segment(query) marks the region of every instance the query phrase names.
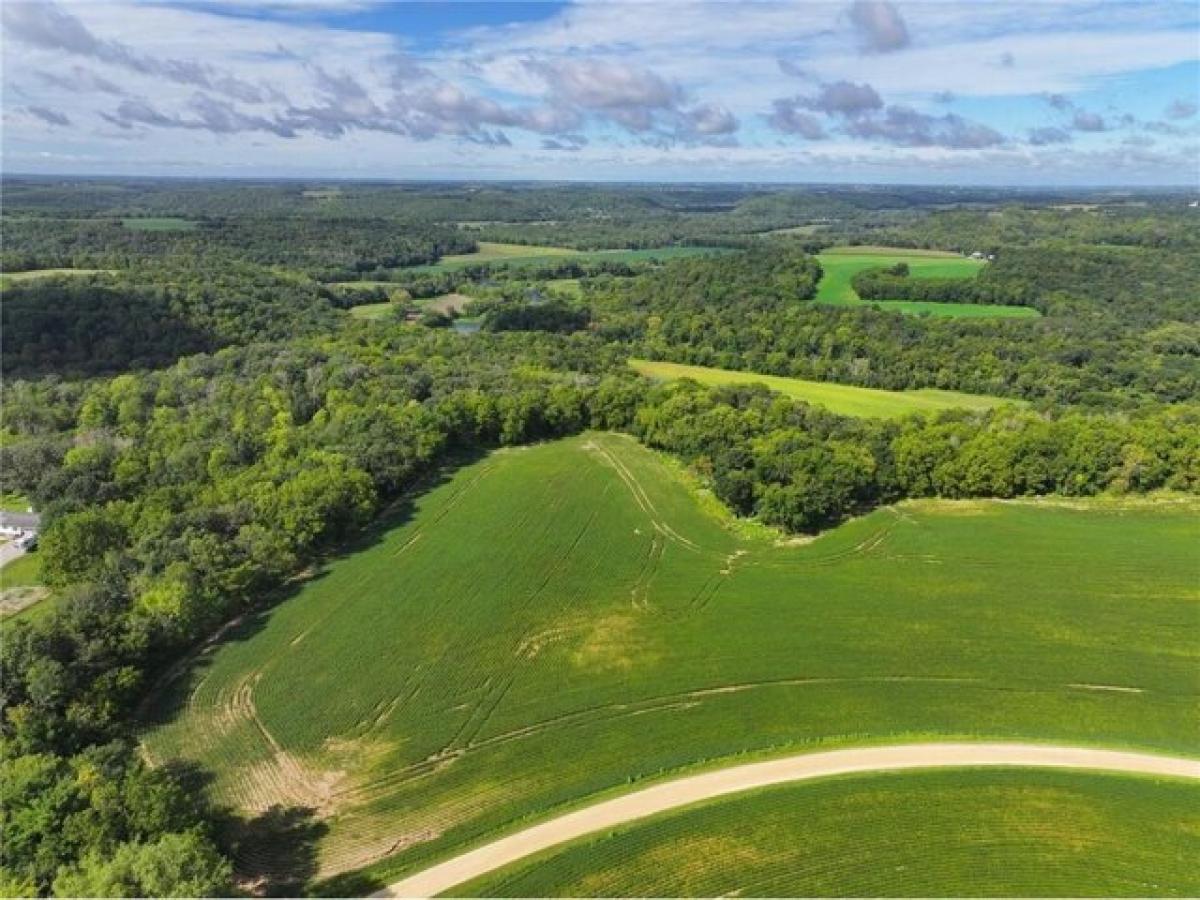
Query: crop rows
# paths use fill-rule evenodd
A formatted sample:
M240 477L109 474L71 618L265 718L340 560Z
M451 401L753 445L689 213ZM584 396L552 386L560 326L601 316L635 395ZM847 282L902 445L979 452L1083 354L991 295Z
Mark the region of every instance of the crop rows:
M417 499L412 517L382 529L361 549L321 571L288 600L236 627L166 695L144 737L152 759L188 759L214 772L213 795L253 815L273 805L311 810L324 827L318 869L325 876L386 859L382 873L629 781L746 752L922 735L1050 738L1188 751L1197 693L1193 551L1197 534L1195 507L1060 508L1016 503L910 504L872 514L802 547L737 536L701 508L668 466L626 437L595 435L491 455Z

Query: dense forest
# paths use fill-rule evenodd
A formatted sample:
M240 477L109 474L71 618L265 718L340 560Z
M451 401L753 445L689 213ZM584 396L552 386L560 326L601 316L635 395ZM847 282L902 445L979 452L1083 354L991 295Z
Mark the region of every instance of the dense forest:
M54 602L48 614L5 624L0 653L0 778L6 842L0 885L5 893L156 896L226 893L234 884L231 860L253 824L202 804L196 774L147 765L136 752L137 709L172 665L238 615L285 599L299 581L454 466L490 449L598 429L620 429L681 460L735 512L785 532L812 532L896 499L1200 492L1200 317L1195 212L1172 195L1129 198L924 189L810 190L689 186L654 188L248 184L99 181L68 183L32 180L4 183L5 272L77 267L111 272L35 276L5 284L0 492L25 496L43 515L39 563ZM935 387L1031 401L1031 406L881 420L845 418L756 386L711 388L686 381L655 385L625 365L631 355L887 389ZM978 280L923 279L895 266L860 272L853 285L863 299L1030 305L1045 314L1037 319L961 319L903 315L878 304L830 308L814 301L824 273L815 252L834 243L870 243L994 253ZM560 262L403 273L405 267L472 250L480 239L587 248L712 244L737 251L655 263ZM453 290L467 294L466 310L421 305ZM333 284L380 268L399 272L358 288ZM352 314L363 304L394 305L396 314L367 320ZM479 325L468 333L445 327L465 313ZM157 231L129 221L176 218Z

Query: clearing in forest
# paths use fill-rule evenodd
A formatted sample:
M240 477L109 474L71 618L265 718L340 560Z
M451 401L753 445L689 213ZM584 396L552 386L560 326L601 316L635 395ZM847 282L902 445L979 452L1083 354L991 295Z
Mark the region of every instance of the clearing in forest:
M422 303L422 307L435 311L445 313L460 312L475 298L459 293L448 293L431 299Z
M859 306L868 304L859 298L852 286L853 276L866 269L891 266L902 262L908 265L912 276L918 278L974 278L986 263L943 251L915 250L879 247L836 247L825 251L817 256L823 271L815 299L817 303L840 306ZM877 304L883 308L911 314L928 313L935 316L956 317L1038 317L1041 313L1029 307L963 303L946 303L922 301L888 301Z
M147 754L156 763L179 758L213 772L212 796L252 816L314 818L315 859L299 861L294 829L238 858L246 874L311 870L321 877L371 866L368 880L341 879L325 888L345 897L525 820L664 773L722 762L741 754L783 754L813 746L967 736L1113 745L1194 754L1198 658L1194 553L1200 530L1196 504L1078 504L1078 508L1009 502L907 503L864 516L800 547L739 527L669 461L624 436L594 433L532 447L499 451L449 474L284 600L237 623L163 692L143 735Z
M387 301L377 303L356 305L348 309L349 315L354 318L368 320L378 320L393 317L400 308L397 304Z
M966 409L977 410L995 408L1005 405L1027 406L1024 400L933 389L893 391L747 372L640 359L630 359L629 364L642 375L661 380L688 378L705 385L763 384L775 392L819 406L841 415L869 418L896 418L922 412L935 412L948 409Z

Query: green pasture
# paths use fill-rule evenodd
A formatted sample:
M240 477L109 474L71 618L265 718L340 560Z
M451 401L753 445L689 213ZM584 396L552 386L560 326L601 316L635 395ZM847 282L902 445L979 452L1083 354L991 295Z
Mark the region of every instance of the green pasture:
M1004 405L1025 406L1025 401L991 396L932 389L892 391L747 372L631 358L628 363L641 374L660 380L689 378L703 384L713 386L736 384L764 384L774 391L827 409L841 415L872 418L895 418L922 412L935 412L947 409L989 409Z
M695 897L734 896L957 897L1198 896L1200 887L1200 783L1070 771L965 769L848 777L767 789L718 800L635 823L616 832L583 840L469 883L454 892L459 895L513 897Z
M724 252L719 248L678 246L639 250L618 249L593 251L582 251L558 247L481 242L477 253L443 256L437 263L399 269L397 273L442 272L488 264L499 264L519 266L551 263L569 258L583 262L611 261L616 262L632 262L652 260L667 260L681 257Z
M877 511L807 543L789 543L740 527L674 465L623 435L594 433L534 447L502 450L457 469L399 508L355 549L315 572L292 596L241 620L163 691L143 729L146 752L153 761L185 760L212 772L211 796L252 817L274 807L319 817L320 837L313 860L297 860L295 834L261 843L238 859L245 873L313 871L318 879L370 867L366 874L333 881L322 889L344 896L373 888L404 870L530 819L664 773L821 745L947 737L1024 738L1190 752L1199 750L1200 622L1194 558L1200 527L1196 503L915 502Z
M866 269L890 266L903 262L907 264L913 277L924 278L968 278L976 276L985 263L942 251L911 250L876 247L838 247L824 251L817 257L823 272L815 300L823 305L854 306L866 305L853 290L852 279L859 272ZM1028 307L958 303L943 303L920 301L891 301L878 304L883 308L911 314L924 314L952 317L1039 317L1038 311Z

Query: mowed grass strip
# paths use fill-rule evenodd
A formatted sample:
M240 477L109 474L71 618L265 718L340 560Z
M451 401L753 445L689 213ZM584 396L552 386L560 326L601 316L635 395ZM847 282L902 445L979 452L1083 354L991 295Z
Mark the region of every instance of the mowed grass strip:
M773 537L733 527L666 461L625 436L594 433L537 446L496 452L455 472L402 508L355 552L332 562L282 603L241 621L164 694L143 736L148 756L157 763L180 758L213 773L212 797L252 815L276 806L312 810L324 831L312 865L321 878L371 865L367 880L333 882L322 889L347 897L532 818L668 773L819 746L936 737L1053 740L1195 753L1199 662L1194 549L1200 536L1197 504L908 503L857 519L804 546L777 545Z
M855 306L868 305L853 291L852 280L857 273L866 269L891 266L902 262L908 265L913 278L974 278L984 266L984 262L941 251L913 250L879 247L836 247L824 251L816 257L824 270L815 299L817 303L839 306ZM943 303L920 301L886 301L878 304L884 309L913 314L926 314L949 317L1039 317L1039 311L1027 307L961 303Z
M585 839L456 888L456 896L678 896L682 897L903 896L1197 896L1200 892L1200 785L1193 782L1077 772L977 769L859 776L761 790L645 820L602 837Z
M661 380L688 378L705 385L762 384L779 393L820 406L840 415L871 418L895 418L922 412L935 412L948 409L990 409L1005 405L1026 406L1027 402L1021 400L932 389L892 391L747 372L640 359L629 359L629 365L645 376Z

